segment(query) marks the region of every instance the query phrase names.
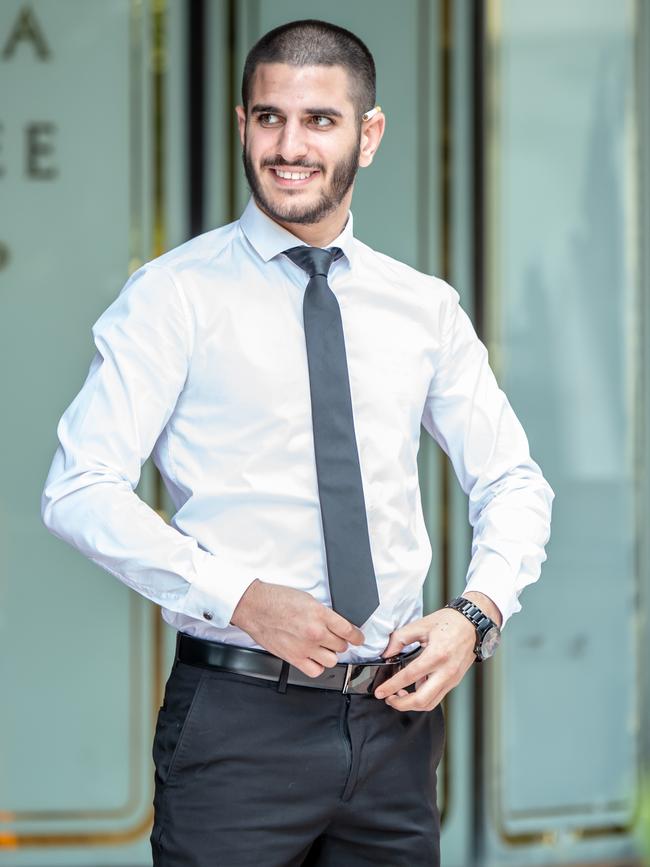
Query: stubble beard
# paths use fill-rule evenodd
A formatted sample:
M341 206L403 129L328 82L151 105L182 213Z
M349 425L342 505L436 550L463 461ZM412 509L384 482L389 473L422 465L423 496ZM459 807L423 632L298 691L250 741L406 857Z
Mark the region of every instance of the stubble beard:
M318 223L337 208L352 185L359 168L359 144L355 145L333 168L329 185L321 194L319 200L310 206L297 204L280 207L274 206L264 193L258 174L249 156L246 140L242 152L242 159L247 180L252 194L258 206L276 221L300 224L311 224ZM324 167L320 164L310 164L300 160L288 163L281 158L264 160L261 168L289 165L306 168L315 168L323 173Z

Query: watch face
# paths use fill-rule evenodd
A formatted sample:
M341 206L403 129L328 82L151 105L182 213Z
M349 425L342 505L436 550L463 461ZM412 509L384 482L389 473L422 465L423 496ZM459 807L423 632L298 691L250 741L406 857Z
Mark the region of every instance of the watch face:
M495 653L500 641L500 632L497 626L493 626L486 632L481 645L480 652L483 659L486 659L490 657Z

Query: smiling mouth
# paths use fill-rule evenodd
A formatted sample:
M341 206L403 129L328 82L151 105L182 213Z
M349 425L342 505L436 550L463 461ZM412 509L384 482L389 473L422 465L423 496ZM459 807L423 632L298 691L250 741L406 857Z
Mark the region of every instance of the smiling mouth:
M270 168L276 179L283 186L303 185L309 182L312 177L320 173L318 169L306 169L302 168L290 169L286 169L275 166Z

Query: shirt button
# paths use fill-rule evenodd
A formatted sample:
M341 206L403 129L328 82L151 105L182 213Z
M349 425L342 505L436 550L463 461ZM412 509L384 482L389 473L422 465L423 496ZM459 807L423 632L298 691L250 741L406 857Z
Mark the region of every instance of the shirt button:
M209 621L213 620L213 614L209 611L204 611L203 614L203 618Z

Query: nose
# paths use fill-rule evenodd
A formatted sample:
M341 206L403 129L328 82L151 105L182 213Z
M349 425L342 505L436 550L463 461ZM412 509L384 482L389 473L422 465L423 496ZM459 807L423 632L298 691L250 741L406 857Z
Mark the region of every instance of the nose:
M288 117L281 130L277 145L278 154L289 164L296 160L304 158L308 151L308 145L306 131L298 118L290 119Z

